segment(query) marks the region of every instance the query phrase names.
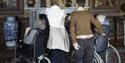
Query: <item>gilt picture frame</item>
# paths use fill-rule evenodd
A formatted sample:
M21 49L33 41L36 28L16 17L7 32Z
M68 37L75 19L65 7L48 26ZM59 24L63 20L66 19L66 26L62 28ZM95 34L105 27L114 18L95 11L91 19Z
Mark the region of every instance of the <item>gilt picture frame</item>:
M24 7L24 0L0 0L0 2L3 2L1 3L0 4L0 14L14 14L23 13Z
M119 0L90 0L90 8L92 12L102 12L103 9L103 12L115 12L119 11Z

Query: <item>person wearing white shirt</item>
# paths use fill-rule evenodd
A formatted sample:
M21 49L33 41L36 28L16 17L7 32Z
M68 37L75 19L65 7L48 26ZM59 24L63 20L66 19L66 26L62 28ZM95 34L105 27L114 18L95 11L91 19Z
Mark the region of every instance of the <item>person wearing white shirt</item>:
M50 27L49 36L47 47L48 48L50 49L50 54L51 54L50 58L52 63L65 63L65 52L69 52L69 46L70 48L69 44L69 40L67 32L64 26L65 22L66 13L64 9L61 8L60 3L62 3L58 0L54 0L54 3L51 7L47 8L46 9L45 13L47 16L49 23Z

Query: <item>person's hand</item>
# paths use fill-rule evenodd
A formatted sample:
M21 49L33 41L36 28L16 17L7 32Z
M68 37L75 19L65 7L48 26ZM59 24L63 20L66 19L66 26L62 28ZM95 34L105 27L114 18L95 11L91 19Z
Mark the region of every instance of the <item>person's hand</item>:
M80 46L79 47L78 43L74 43L73 45L75 50L79 50Z
M103 37L107 35L104 33L102 33L101 36L103 36Z
M103 33L102 35L105 36L107 34Z

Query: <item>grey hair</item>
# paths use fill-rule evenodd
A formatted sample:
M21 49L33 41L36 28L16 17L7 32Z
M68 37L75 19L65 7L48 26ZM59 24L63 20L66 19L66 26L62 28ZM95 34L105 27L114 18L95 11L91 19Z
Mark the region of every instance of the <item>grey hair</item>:
M38 28L43 30L44 28L45 30L46 25L45 24L45 20L39 20L41 19L37 20L36 20L33 25L33 28Z

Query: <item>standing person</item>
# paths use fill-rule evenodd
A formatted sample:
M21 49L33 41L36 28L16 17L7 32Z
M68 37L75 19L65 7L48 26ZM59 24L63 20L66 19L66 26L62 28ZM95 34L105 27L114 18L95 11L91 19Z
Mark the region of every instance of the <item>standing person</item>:
M71 12L70 22L71 20L70 25L70 31L73 44L75 51L74 53L75 61L74 63L93 63L93 56L94 40L94 34L92 32L91 27L91 23L95 26L101 35L105 35L104 34L101 29L102 29L101 27L101 23L100 25L99 21L96 21L92 14L87 10L86 11L84 7L85 1L86 0L77 0L76 3L76 12L75 10L72 14Z
M69 40L68 35L64 26L65 22L66 13L65 10L64 10L60 7L62 7L62 2L61 1L63 0L53 0L53 5L49 8L47 8L45 14L47 15L49 22L50 27L49 36L47 47L48 48L50 49L50 58L52 63L65 63L65 52L69 52Z

